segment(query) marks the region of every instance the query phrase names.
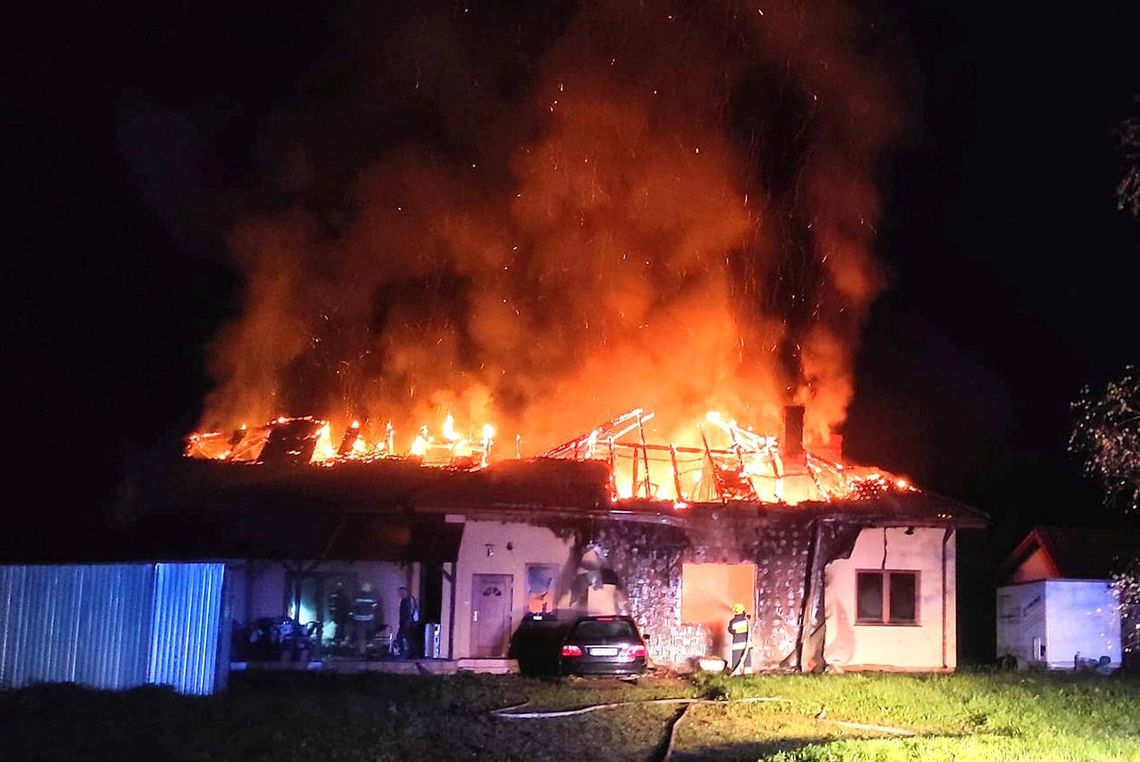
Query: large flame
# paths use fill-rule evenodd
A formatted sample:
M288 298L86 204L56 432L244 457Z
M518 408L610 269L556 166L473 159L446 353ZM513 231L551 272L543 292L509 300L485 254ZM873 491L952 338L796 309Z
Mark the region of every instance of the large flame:
M213 347L212 369L218 385L208 399L201 428L230 431L242 420L267 420L281 409L330 421L314 450L327 460L342 455L332 445L353 418L360 418L360 448L369 453L487 457L494 438L485 421L516 437L516 449L536 454L619 411L641 406L658 413L645 432L651 439L694 447L693 428L709 409L724 411L724 422L707 421L705 429L731 438L733 418L776 433L783 404L806 404L808 440L823 444L842 421L853 391L852 361L867 311L883 284L871 247L880 205L874 182L881 155L899 126L886 43L871 19L851 13L841 2L675 2L602 0L563 17L502 19L415 9L401 19L353 17L334 60L357 62L354 78L332 99L280 116L264 145L284 147L264 185L232 232L232 250L246 277L244 306ZM700 484L700 465L687 478Z

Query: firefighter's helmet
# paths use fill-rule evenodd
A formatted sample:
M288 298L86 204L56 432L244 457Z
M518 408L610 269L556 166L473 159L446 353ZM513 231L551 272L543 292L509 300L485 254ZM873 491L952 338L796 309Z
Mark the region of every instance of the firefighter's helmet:
M742 615L745 611L745 606L741 603L735 603L732 607L732 612L736 615Z

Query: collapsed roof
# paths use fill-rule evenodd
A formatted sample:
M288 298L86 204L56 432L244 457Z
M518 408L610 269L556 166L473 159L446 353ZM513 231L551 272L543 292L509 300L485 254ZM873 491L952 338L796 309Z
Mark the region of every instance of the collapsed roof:
M868 499L917 491L908 480L878 468L846 465L837 445L809 451L803 447L803 407L786 407L783 445L777 437L758 434L712 411L692 431L684 432L681 444L648 442L646 425L655 413L633 409L543 453L539 459L604 463L608 473L604 487L611 500L672 500L679 508L692 503L744 502L773 504ZM305 465L354 469L363 464L394 463L438 467L453 471L478 471L494 463L503 469L506 462L494 449L494 427L485 424L481 438L460 435L448 414L440 438L432 437L424 426L407 452L398 452L390 422L380 442L366 443L358 420L345 427L336 447L329 423L316 417L280 418L250 430L243 427L227 436L219 432L191 435L185 453L189 458L240 465L278 466ZM517 436L514 461L522 460ZM533 485L532 490L550 490L552 485Z

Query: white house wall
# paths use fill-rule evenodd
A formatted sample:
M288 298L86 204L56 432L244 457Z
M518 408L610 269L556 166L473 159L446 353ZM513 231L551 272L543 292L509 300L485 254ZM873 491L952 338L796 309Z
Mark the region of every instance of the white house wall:
M489 521L466 521L454 573L454 631L447 610L453 595L452 586L445 581L443 602L444 612L441 633L441 653L446 654L449 647L453 659L468 658L472 652L470 640L472 576L478 574L507 574L512 576L511 633L519 626L526 609L526 564L552 564L563 567L569 560L574 538L560 538L548 528L513 522ZM557 590L559 598L565 598L567 591Z
M944 544L946 530L939 528L915 528L909 536L905 527L893 528L869 528L861 531L849 558L832 561L825 569L825 612L826 622L825 661L840 668L879 668L913 670L938 670L956 668L955 536L951 534ZM856 571L880 569L919 572L917 625L856 624ZM943 583L943 563L945 559L945 587Z
M1083 659L1096 659L1107 654L1115 668L1121 661L1120 634L1120 618L1117 600L1108 580L1077 580L1059 579L1044 581L1047 603L1046 612L1047 660L1050 668L1072 669L1077 654Z
M1038 662L1033 645L1035 637L1046 646L1046 658L1050 650L1046 636L1046 612L1047 606L1045 582L1040 581L999 587L997 591L996 610L996 655L1000 658L1008 656L1015 657L1019 666L1027 666Z

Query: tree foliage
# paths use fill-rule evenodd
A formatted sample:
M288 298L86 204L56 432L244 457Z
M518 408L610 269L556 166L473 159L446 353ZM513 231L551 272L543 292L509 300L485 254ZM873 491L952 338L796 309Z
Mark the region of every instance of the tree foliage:
M1125 653L1140 653L1140 557L1133 557L1126 567L1114 575L1114 586L1121 604L1121 624L1122 648Z
M1109 382L1102 392L1085 387L1074 407L1076 419L1070 439L1070 450L1082 457L1085 472L1100 483L1107 503L1119 505L1123 510L1135 513L1140 503L1140 378L1133 367L1128 367L1121 378ZM1140 557L1116 559L1124 565L1113 578L1120 603L1122 619L1122 647L1125 653L1140 652Z
M1073 405L1076 418L1069 445L1071 450L1082 458L1086 474L1098 481L1104 492L1107 502L1118 506L1127 511L1136 511L1140 504L1140 378L1133 367L1128 367L1120 378L1109 382L1104 390L1083 389L1080 398Z
M1119 208L1136 217L1140 217L1140 116L1133 116L1123 121L1118 130L1119 148L1122 160L1121 178L1117 186L1117 199ZM1140 105L1140 97L1136 102Z

